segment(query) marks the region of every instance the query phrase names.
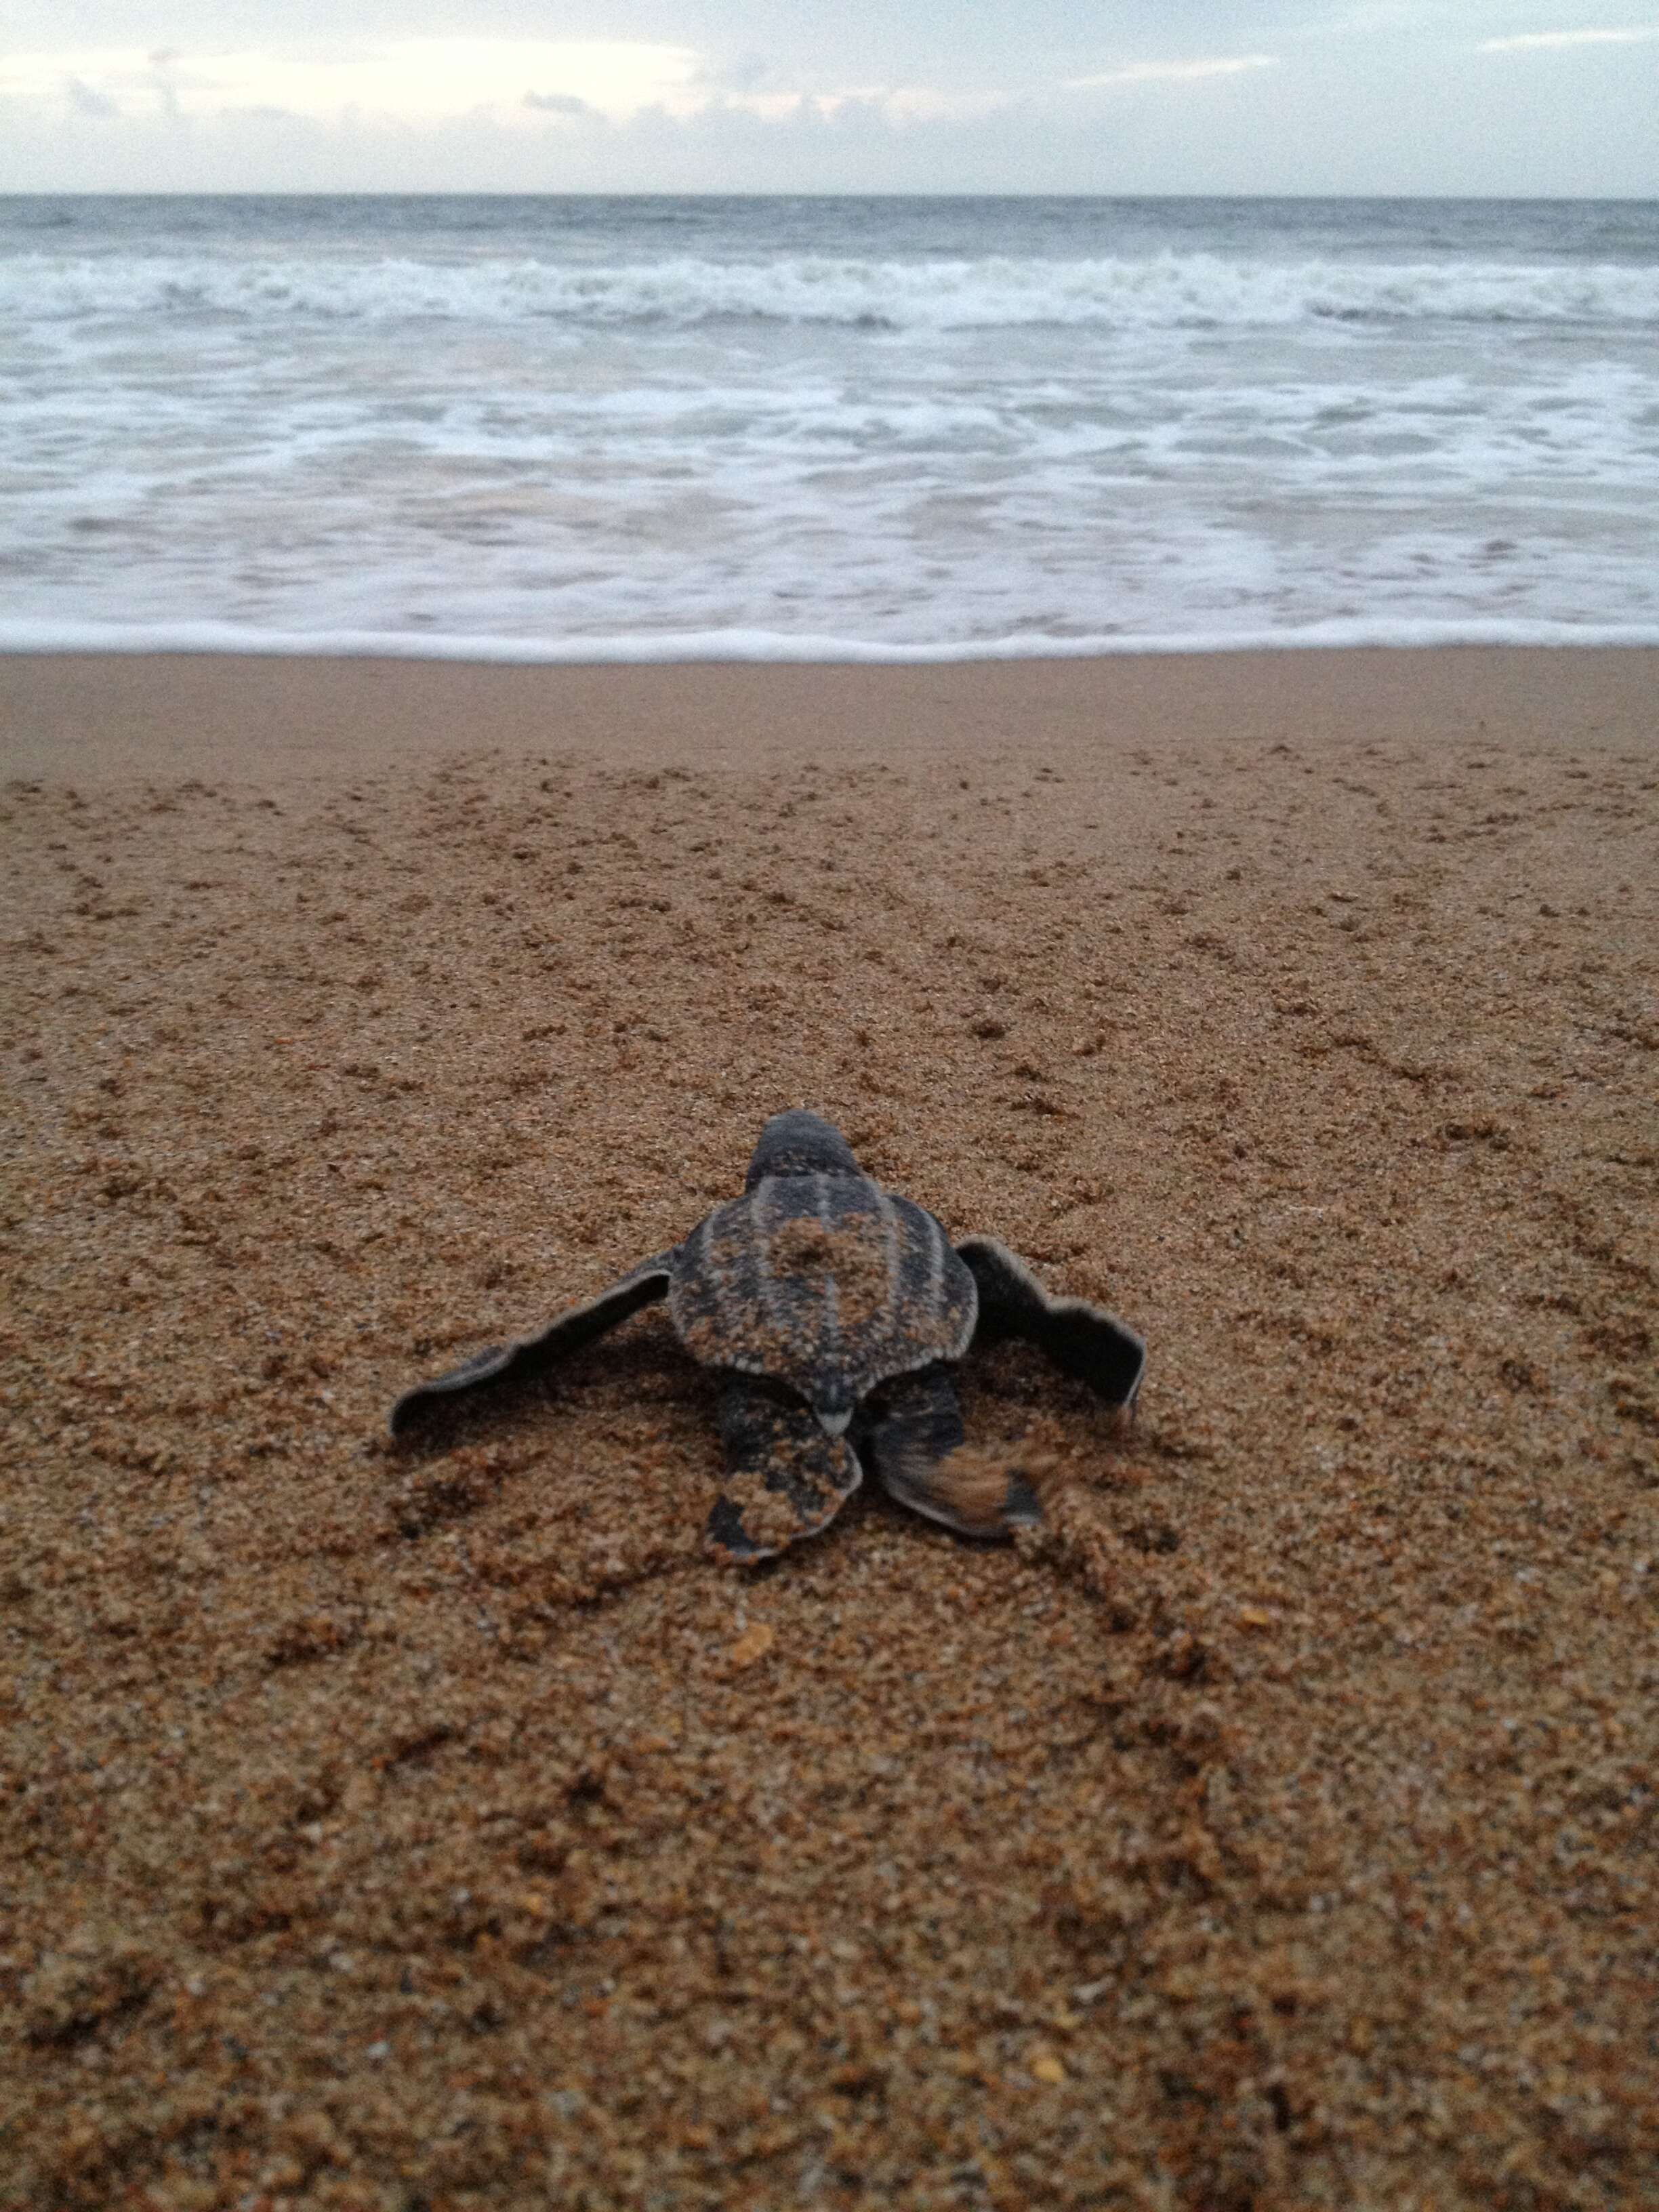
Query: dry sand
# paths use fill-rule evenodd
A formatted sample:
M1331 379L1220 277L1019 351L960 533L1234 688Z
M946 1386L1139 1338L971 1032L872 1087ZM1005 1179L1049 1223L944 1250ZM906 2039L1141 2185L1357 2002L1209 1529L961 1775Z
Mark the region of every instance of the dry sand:
M1622 2208L1658 2203L1659 1414L1654 1367L1659 661L1652 655L1455 652L911 670L529 670L184 660L0 662L6 854L4 1243L0 2187L8 2207L662 2207ZM799 1102L837 1117L878 1176L1125 1316L1151 1347L1139 1424L1124 1433L1032 1358L1001 1350L971 1374L970 1434L1045 1465L1048 1523L1012 1547L970 1547L874 1496L756 1575L712 1565L699 1539L717 1470L712 1386L651 1315L583 1355L543 1394L405 1453L382 1442L384 1409L402 1386L593 1291L736 1188L762 1116Z

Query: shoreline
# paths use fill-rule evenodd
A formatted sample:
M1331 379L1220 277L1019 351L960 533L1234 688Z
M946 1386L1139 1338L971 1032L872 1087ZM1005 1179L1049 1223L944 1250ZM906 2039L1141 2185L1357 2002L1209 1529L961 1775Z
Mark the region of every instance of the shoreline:
M0 1418L7 1899L0 2132L17 2203L82 2207L629 2202L1077 2207L1559 2204L1624 2212L1655 2172L1659 1422L1652 1368L1659 1265L1658 654L1468 648L917 667L484 667L404 662L0 657L0 1050L16 1135L0 1156ZM961 1372L969 1440L1041 1479L1046 1522L1010 1546L968 1546L865 1484L830 1528L752 1575L712 1563L702 1532L721 1475L715 1382L644 1313L521 1398L393 1448L386 1413L405 1388L597 1292L735 1193L764 1115L798 1103L834 1118L871 1174L1133 1327L1150 1361L1133 1427L1015 1345L973 1353Z
M984 640L905 643L744 629L541 638L414 630L265 631L215 623L138 625L54 623L0 624L0 655L144 657L154 655L440 661L482 665L565 666L696 665L920 666L1358 649L1416 651L1463 647L1545 650L1659 649L1659 629L1644 623L1581 623L1474 618L1461 622L1403 617L1395 621L1326 617L1301 629L1058 635L1024 633Z

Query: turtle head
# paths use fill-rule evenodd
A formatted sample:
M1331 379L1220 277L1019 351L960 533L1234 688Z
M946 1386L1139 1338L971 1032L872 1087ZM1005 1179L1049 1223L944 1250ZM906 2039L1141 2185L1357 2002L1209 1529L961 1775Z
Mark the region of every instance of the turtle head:
M844 1435L850 1425L857 1403L856 1395L847 1377L837 1376L824 1380L823 1386L814 1393L811 1402L812 1412L824 1434L831 1437L839 1437Z
M745 1180L746 1191L769 1177L823 1174L858 1175L861 1172L848 1141L830 1122L806 1109L792 1109L774 1115L766 1122L751 1158Z

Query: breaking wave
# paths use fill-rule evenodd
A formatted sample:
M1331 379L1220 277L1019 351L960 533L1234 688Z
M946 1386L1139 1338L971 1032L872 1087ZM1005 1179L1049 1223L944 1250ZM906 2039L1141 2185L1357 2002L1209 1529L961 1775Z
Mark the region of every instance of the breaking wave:
M1659 268L1608 264L1538 266L1492 262L1389 264L1237 262L1208 253L1162 253L1143 258L899 260L792 256L755 264L690 258L579 268L521 258L447 263L386 258L368 261L21 256L0 264L0 312L50 322L134 316L508 324L547 319L573 325L684 325L734 319L892 331L1058 325L1133 329L1267 328L1310 323L1659 325Z

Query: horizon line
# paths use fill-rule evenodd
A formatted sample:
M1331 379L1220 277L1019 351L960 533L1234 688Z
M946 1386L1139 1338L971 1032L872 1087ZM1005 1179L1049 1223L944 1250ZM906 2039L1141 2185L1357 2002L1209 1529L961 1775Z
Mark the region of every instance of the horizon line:
M547 189L514 186L370 187L294 189L232 186L215 188L0 188L0 200L126 199L447 199L830 200L896 201L965 200L1258 201L1286 204L1337 202L1399 204L1659 205L1659 192L1597 193L1406 191L1182 191L939 188L936 190L864 191L817 188L789 189L740 187L680 191L645 187Z

